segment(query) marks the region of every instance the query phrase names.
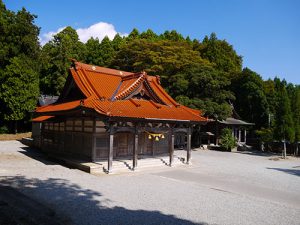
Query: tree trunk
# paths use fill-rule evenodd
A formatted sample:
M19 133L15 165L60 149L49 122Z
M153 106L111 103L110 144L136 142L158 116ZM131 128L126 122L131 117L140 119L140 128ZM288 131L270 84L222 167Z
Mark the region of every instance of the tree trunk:
M283 153L283 158L286 159L286 141L284 140Z
M14 123L14 134L17 134L18 130L17 125L17 120L15 120Z

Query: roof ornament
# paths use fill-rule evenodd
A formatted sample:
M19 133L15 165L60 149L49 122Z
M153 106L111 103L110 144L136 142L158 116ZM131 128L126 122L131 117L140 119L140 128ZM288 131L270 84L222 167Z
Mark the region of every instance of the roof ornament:
M95 72L96 68L95 66L94 66L92 66L92 70L94 70Z
M158 83L161 84L161 80L160 76L157 75L156 78Z

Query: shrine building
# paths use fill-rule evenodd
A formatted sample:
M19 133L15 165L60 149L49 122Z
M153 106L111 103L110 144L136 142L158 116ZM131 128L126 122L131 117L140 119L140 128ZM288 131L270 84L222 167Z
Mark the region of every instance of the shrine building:
M190 163L191 155L191 134L194 126L206 124L208 120L202 116L202 112L179 104L165 91L161 85L159 76L149 76L145 72L133 73L84 64L74 60L63 90L57 101L49 105L39 107L35 109L33 123L41 125L40 134L33 137L43 151L53 154L83 158L92 162L107 160L107 170L111 173L113 166L113 160L120 158L132 158L132 169L138 168L138 159L144 156L152 157L163 154L169 154L169 166L173 164L174 150L174 135L178 133L185 134L186 146L186 163Z

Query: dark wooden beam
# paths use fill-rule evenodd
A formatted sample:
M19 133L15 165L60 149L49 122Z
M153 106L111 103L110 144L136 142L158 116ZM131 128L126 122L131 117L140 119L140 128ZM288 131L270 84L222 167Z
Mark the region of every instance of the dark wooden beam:
M136 126L136 131L134 135L134 141L133 156L133 167L132 167L134 171L137 167L138 155L138 141L139 137L138 133L138 129Z
M191 127L188 128L187 139L187 164L190 164L191 154Z
M92 134L93 138L92 151L92 161L95 162L96 158L96 120L94 117L93 122L93 136Z
M173 129L172 126L169 130L169 136L168 134L169 140L168 140L169 142L169 166L172 166L173 165L174 155L174 136Z
M113 147L114 139L114 135L112 131L113 130L110 130L109 139L109 145L108 164L107 169L108 171L106 172L110 173L112 172L112 168L113 154Z

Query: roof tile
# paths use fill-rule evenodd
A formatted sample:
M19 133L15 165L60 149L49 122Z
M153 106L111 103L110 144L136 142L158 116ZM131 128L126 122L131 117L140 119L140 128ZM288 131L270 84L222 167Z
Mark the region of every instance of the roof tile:
M202 121L207 121L207 119L201 116L201 111L188 108L177 103L161 86L158 77L148 76L145 72L137 73L132 73L84 64L83 63L75 62L75 68L71 68L71 75L79 89L83 92L87 99L85 99L62 103L58 103L42 107L36 109L37 114L42 113L51 115L56 112L71 110L80 107L93 109L100 114L101 114L111 117L123 117L162 120L169 120ZM161 100L158 102L151 100L127 98L142 85L147 85L148 89Z

